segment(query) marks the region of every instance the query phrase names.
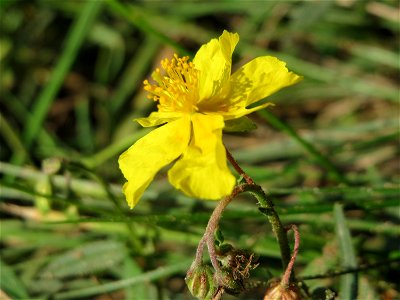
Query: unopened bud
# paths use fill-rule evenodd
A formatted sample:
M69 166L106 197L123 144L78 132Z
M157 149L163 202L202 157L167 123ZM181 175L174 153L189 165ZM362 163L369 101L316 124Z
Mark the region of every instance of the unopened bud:
M250 276L250 271L254 269L258 266L257 260L253 254L247 251L233 248L230 244L222 244L219 248L219 255L218 260L220 261L222 273L219 279L219 283L224 289L228 294L237 295L245 290L246 279Z
M292 284L288 287L286 288L281 285L280 282L275 282L268 288L264 297L263 300L301 300L302 298L301 293L299 289L296 285Z
M193 296L199 299L205 299L203 300L211 299L215 293L217 289L217 287L214 281L214 274L210 266L201 264L202 265L192 268L194 269L189 270L185 279L186 284L188 288Z
M241 293L245 289L242 278L238 279L234 278L231 273L230 273L225 270L223 270L219 281L220 286L229 294L233 295L237 295Z

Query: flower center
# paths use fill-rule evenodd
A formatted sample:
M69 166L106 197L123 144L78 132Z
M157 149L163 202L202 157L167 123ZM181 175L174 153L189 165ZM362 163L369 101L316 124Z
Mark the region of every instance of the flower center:
M189 57L185 57L179 58L175 53L174 56L171 60L165 59L161 61L161 65L165 72L164 76L158 68L153 72L152 77L156 83L152 84L147 80L144 81L144 89L149 92L148 98L158 102L158 110L161 112L186 112L190 113L199 110L196 106L199 97L198 84L198 70L195 69L193 63L188 61Z

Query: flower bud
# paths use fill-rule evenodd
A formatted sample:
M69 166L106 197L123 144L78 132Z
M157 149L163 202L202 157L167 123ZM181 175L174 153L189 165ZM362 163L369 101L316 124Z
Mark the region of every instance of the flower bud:
M281 282L275 282L268 288L264 297L263 300L300 300L302 299L301 292L296 285L292 284L287 288L283 287L280 283Z
M193 296L199 299L211 299L215 293L217 289L217 287L214 281L214 274L210 266L201 264L188 271L185 281L188 288Z
M244 291L245 289L242 278L239 278L235 279L227 270L223 270L219 281L220 286L224 289L225 292L232 295L237 295Z
M246 279L250 276L250 271L254 269L258 266L257 260L253 254L247 251L240 249L235 249L232 245L228 244L223 244L219 246L218 253L218 259L221 264L222 273L219 277L218 283L228 294L237 295L245 290Z

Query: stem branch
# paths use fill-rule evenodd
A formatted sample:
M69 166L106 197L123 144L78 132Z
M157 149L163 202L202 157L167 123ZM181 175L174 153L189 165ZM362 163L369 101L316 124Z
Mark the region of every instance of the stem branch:
M190 271L201 264L205 244L207 247L212 266L216 272L217 280L221 280L222 272L218 261L214 238L214 234L217 228L223 212L229 203L239 194L244 192L248 192L254 196L257 200L259 205L259 210L266 215L271 225L276 238L279 244L281 255L283 270L285 270L284 277L288 285L294 278L292 270L298 249L298 236L296 237L294 253L292 259L291 256L290 249L286 231L282 224L278 215L274 208L273 202L268 198L260 186L254 183L253 179L245 173L232 156L230 152L226 149L227 157L228 159L237 172L242 176L246 183L240 184L236 186L231 194L220 201L214 210L209 220L204 234L198 245L196 253L196 257L189 271ZM295 231L295 235L298 234L297 228L294 224L292 227Z
M218 203L217 207L214 210L210 218L203 237L205 239L211 262L217 274L221 274L221 270L218 263L214 240L214 233L216 230L223 212L227 206L233 199L235 197L243 191L244 185L237 185L234 189L231 195L226 197Z
M259 204L259 210L266 215L272 227L272 229L278 242L280 249L283 270L286 270L291 258L291 256L289 244L286 231L276 211L275 211L273 202L268 198L260 186L256 185L250 185L246 187L246 191L250 193L258 200Z
M267 198L265 193L260 186L255 184L252 178L244 172L244 171L238 164L229 151L226 148L227 158L232 165L235 169L245 180L247 184L243 186L243 191L247 191L251 193L258 200L259 204L259 209L266 215L272 227L274 233L279 244L281 254L282 264L283 270L286 270L291 258L289 243L287 237L286 231L282 224L278 215L274 208L273 202L268 198Z
M281 282L281 286L282 286L286 289L289 287L290 281L291 276L293 268L298 252L300 244L300 235L297 226L293 223L290 227L294 232L294 247L292 256L285 272L282 278Z
M217 259L217 255L214 242L214 233L216 230L223 212L227 206L233 199L235 197L243 191L244 185L240 185L235 187L231 195L226 197L218 203L211 216L209 220L204 234L198 245L196 252L196 256L191 268L201 264L204 250L204 246L207 245L207 247L212 265L216 271L217 275L221 274L221 270Z

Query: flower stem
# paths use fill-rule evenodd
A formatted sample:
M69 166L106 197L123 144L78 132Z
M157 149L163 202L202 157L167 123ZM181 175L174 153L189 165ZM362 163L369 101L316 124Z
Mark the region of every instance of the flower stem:
M281 286L285 288L286 289L289 287L290 281L291 276L293 268L298 252L300 244L300 234L296 225L294 224L293 223L290 227L294 232L294 244L293 253L289 263L281 281Z
M273 202L268 198L265 193L259 185L255 184L252 178L244 172L242 168L238 164L229 151L226 148L227 158L232 165L235 169L245 180L247 184L243 185L242 191L245 192L246 191L250 193L258 200L259 206L260 211L264 213L267 217L272 227L274 233L279 244L281 256L283 270L286 270L291 258L290 248L287 236L286 231L281 222L279 216L275 210Z
M217 207L214 210L210 218L208 223L204 234L199 246L202 242L204 240L207 246L207 250L208 250L211 262L213 266L216 271L217 275L221 274L221 272L217 258L217 255L214 242L214 233L216 230L223 212L229 203L239 194L243 191L244 185L237 185L234 189L231 195L226 197L218 203ZM204 242L202 246L204 246ZM197 256L196 259L197 261Z
M217 228L223 212L229 203L238 195L244 192L248 192L256 198L259 204L260 211L266 215L272 227L274 233L279 244L281 255L283 270L285 270L285 277L288 283L294 278L292 268L295 260L290 264L291 260L291 256L289 244L285 228L283 226L271 200L267 198L265 193L259 185L255 184L252 178L246 174L236 161L228 150L226 150L227 156L228 159L237 172L242 176L246 183L240 184L236 186L231 194L220 201L214 210L209 220L203 236L198 245L195 259L189 271L190 271L201 264L205 245L206 245L212 266L216 272L217 280L221 280L222 272L217 257L217 252L215 247L214 234ZM294 260L296 256L298 247L295 246Z
M239 166L237 162L232 155L228 150L227 148L226 151L227 157L229 161L234 168L243 178L246 182L246 183L251 185L254 184L255 184L252 178L245 173L243 169Z
M283 270L286 270L291 258L291 256L289 244L286 231L280 220L279 216L275 210L273 202L268 198L267 198L265 193L260 186L256 185L247 185L245 189L257 199L259 203L259 210L266 215L272 227L272 229L278 242L280 249Z

